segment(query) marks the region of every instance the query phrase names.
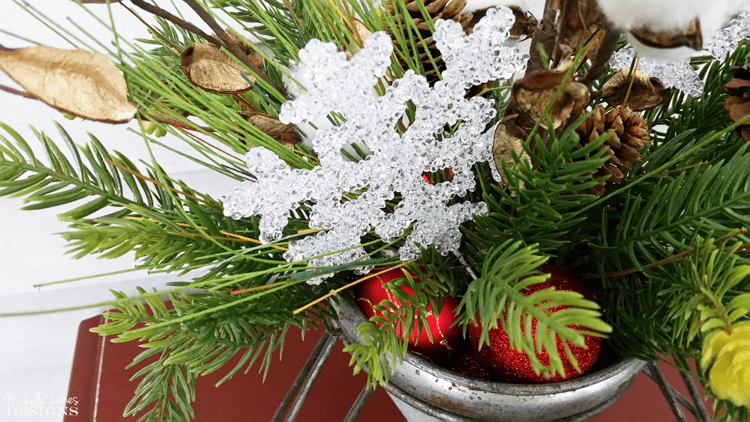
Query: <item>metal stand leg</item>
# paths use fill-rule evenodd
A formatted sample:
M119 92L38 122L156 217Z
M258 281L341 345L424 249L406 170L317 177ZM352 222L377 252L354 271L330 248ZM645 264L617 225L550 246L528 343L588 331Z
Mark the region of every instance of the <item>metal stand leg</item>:
M706 408L702 399L693 381L692 377L680 371L680 373L688 389L690 395L695 405L697 412L693 412L699 422L711 422L711 419Z
M660 388L677 420L681 422L688 422L679 405L677 396L683 397L678 393L675 395L676 391L667 383L661 371L655 362L649 362L647 365L648 372L644 371L645 373L655 381Z
M279 422L283 416L293 399L295 398L307 379L309 385L305 384L307 388L297 399L294 404L297 408L293 415L290 410L290 416L294 417L298 412L312 384L317 377L333 347L338 337L338 333L326 333L317 344L297 377L285 396L277 410L272 417L271 422Z
M355 402L345 418L343 422L354 422L356 418L369 398L373 391L368 382L365 386L355 401Z

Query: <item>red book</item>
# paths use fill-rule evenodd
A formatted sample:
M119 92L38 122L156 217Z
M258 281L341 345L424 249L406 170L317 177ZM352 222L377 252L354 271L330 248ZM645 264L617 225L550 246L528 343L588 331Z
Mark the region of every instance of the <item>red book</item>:
M223 368L196 381L196 401L193 405L196 421L246 422L270 420L318 341L324 333L323 329L306 332L303 342L298 329L292 327L287 335L281 362L276 351L265 382L256 365L246 374L242 370L219 387L214 386L234 365L230 362ZM105 322L103 315L83 320L79 326L68 396L77 399L77 405L70 405L63 422L114 422L121 421L136 422L138 417L122 417L124 408L133 397L140 379L129 381L141 366L124 370L143 349L136 342L112 343L109 337L103 337L88 330ZM343 344L339 340L312 388L296 420L303 422L342 421L367 381L365 373L353 376L349 363L350 355L343 352ZM382 388L377 388L369 398L356 421L361 422L391 421L402 422L404 418Z
M88 330L105 322L101 315L83 321L79 328L68 394L73 401L68 405L64 422L136 422L136 417L123 418L122 414L125 407L132 398L140 379L129 381L139 368L124 370L143 349L135 342L115 343ZM215 385L233 366L231 361L224 369L199 378L196 384L195 421L245 422L270 420L291 385L323 333L322 329L306 332L303 342L298 329L290 329L285 343L282 362L276 353L265 382L255 365L247 375L240 371L234 377L216 389ZM342 421L366 382L366 375L361 373L353 377L349 363L350 355L343 352L343 344L339 341L314 385L296 420L315 422ZM635 384L620 401L590 420L597 422L666 421L675 420L657 385L642 373ZM356 422L403 422L404 418L382 388L376 388L359 415ZM670 384L688 398L687 390L677 370L665 364L659 364ZM690 422L696 420L690 413L683 410Z

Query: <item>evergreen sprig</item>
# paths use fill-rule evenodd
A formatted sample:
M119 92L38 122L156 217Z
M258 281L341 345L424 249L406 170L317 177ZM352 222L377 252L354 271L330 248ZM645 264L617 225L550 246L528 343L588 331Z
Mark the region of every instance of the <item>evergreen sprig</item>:
M608 217L605 224L615 228L604 256L612 270L619 262L623 268L640 267L649 262L654 262L671 255L673 250L681 246L682 239L691 238L696 232L706 236L710 231L719 236L727 235L738 227L750 227L750 219L747 215L747 208L750 204L750 193L747 182L750 177L750 153L741 148L726 163L708 164L694 167L688 171L656 179L649 183L642 184L627 196L621 212L617 213L617 217ZM623 257L629 257L628 262L622 262ZM748 239L744 234L739 238Z
M520 153L512 152L516 165L511 168L500 159L506 181L504 189L492 183L482 183L482 196L488 207L488 214L484 216L474 216L474 230L464 230L470 247L486 251L506 240L517 240L527 245L536 244L540 251L552 254L578 239L578 232L588 217L575 214L582 207L595 201L597 197L585 191L601 182L593 179L591 175L607 160L605 149L597 150L607 139L610 134L605 134L581 148L577 147L579 138L574 129L587 117L583 115L558 136L551 127L547 143L538 134L535 139L535 149L524 143L523 150L531 160L522 159Z

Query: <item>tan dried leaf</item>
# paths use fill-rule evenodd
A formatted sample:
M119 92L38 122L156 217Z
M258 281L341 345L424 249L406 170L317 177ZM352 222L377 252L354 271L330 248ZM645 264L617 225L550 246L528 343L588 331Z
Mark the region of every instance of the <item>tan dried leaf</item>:
M539 121L545 109L552 99L559 85L563 82L567 69L562 69L533 71L521 79L515 82L512 89L512 96L519 108L526 113L535 121ZM583 84L567 80L562 91L555 101L547 117L552 119L553 125L556 128L563 124L571 115L579 114L589 103L589 89Z
M561 62L574 55L589 41L587 48L587 57L595 57L607 32L611 28L605 16L595 0L567 0L562 2L558 1L554 8L558 11L559 37L558 49L553 58L556 62Z
M509 168L514 167L516 163L512 156L512 150L518 154L522 161L530 161L530 157L523 149L523 141L519 138L509 134L505 123L498 124L494 133L494 139L492 152L496 167L502 178L502 183L505 183L506 177L503 171L502 164L503 160Z
M665 48L688 47L698 51L702 50L702 32L700 22L696 17L685 30L665 31L654 31L648 27L644 27L633 29L630 32L633 37L646 46L656 48Z
M354 18L353 21L353 25L354 27L352 31L358 41L360 45L364 45L364 42L372 36L373 34L367 26L363 22L358 19Z
M245 92L251 89L252 85L241 76L245 72L243 67L213 44L195 43L181 53L181 69L192 83L201 88L210 91L224 94ZM246 73L246 77L255 84L256 78Z
M254 64L258 69L262 69L263 65L263 60L262 56L255 51L250 45L242 39L230 28L226 28L225 32L226 32L229 38L238 45L239 45L241 50L247 55L253 65Z
M280 143L289 149L293 149L296 144L302 139L293 125L281 123L277 117L270 116L247 111L238 112L245 117L248 122Z
M122 123L131 120L137 111L137 106L128 99L126 82L122 74L113 63L100 54L80 49L65 50L44 46L38 46L20 49L0 49L0 68L29 93L49 105L63 112L87 119L115 123Z
M627 106L636 111L640 111L650 109L658 106L665 102L669 97L671 92L670 88L665 87L663 83L656 77L649 77L646 73L638 68L635 73L630 93L627 97ZM628 88L630 71L630 69L624 68L618 71L610 80L606 82L602 88L601 94L603 99L610 105L614 107L622 104L625 98L625 93Z

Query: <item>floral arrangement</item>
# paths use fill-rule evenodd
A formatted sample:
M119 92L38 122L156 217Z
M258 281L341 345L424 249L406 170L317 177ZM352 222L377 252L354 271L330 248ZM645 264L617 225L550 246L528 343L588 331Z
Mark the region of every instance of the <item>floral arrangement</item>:
M153 38L134 42L115 36L115 48L99 43L101 53L45 47L0 48L0 68L24 89L0 88L44 102L70 117L117 123L136 122L149 149L167 132L185 141L181 154L237 182L235 190L218 200L170 177L155 161L143 167L104 147L94 138L78 146L61 126L58 140L39 134L48 157L42 159L9 125L0 125L0 195L25 197L28 209L62 207L71 230L63 234L76 256L116 257L135 250L138 268L183 273L204 270L191 281L131 297L116 291L106 323L94 330L118 341L142 341L146 348L132 364L143 366L136 396L124 412L145 421L190 420L195 378L214 371L226 371L226 379L254 366L266 371L291 326L307 329L336 323L340 303L358 304L371 320L358 328L364 342L348 346L355 373L366 367L372 385L385 384L396 362L410 350L456 369L453 342L469 341L477 359L492 360L489 372L513 361L506 379L526 382L569 379L592 366L602 347L601 338L619 356L653 361L673 357L677 368L697 378L714 400L716 420L750 420L750 268L748 228L750 203L750 65L750 14L744 1L705 6L698 2L591 1L548 0L535 17L524 4L470 10L462 0L332 0L324 3L313 0L185 0L214 35L156 5L143 0L89 0L89 7L126 7L147 25ZM227 12L235 31L219 24L215 11ZM239 364L225 367L238 354Z

